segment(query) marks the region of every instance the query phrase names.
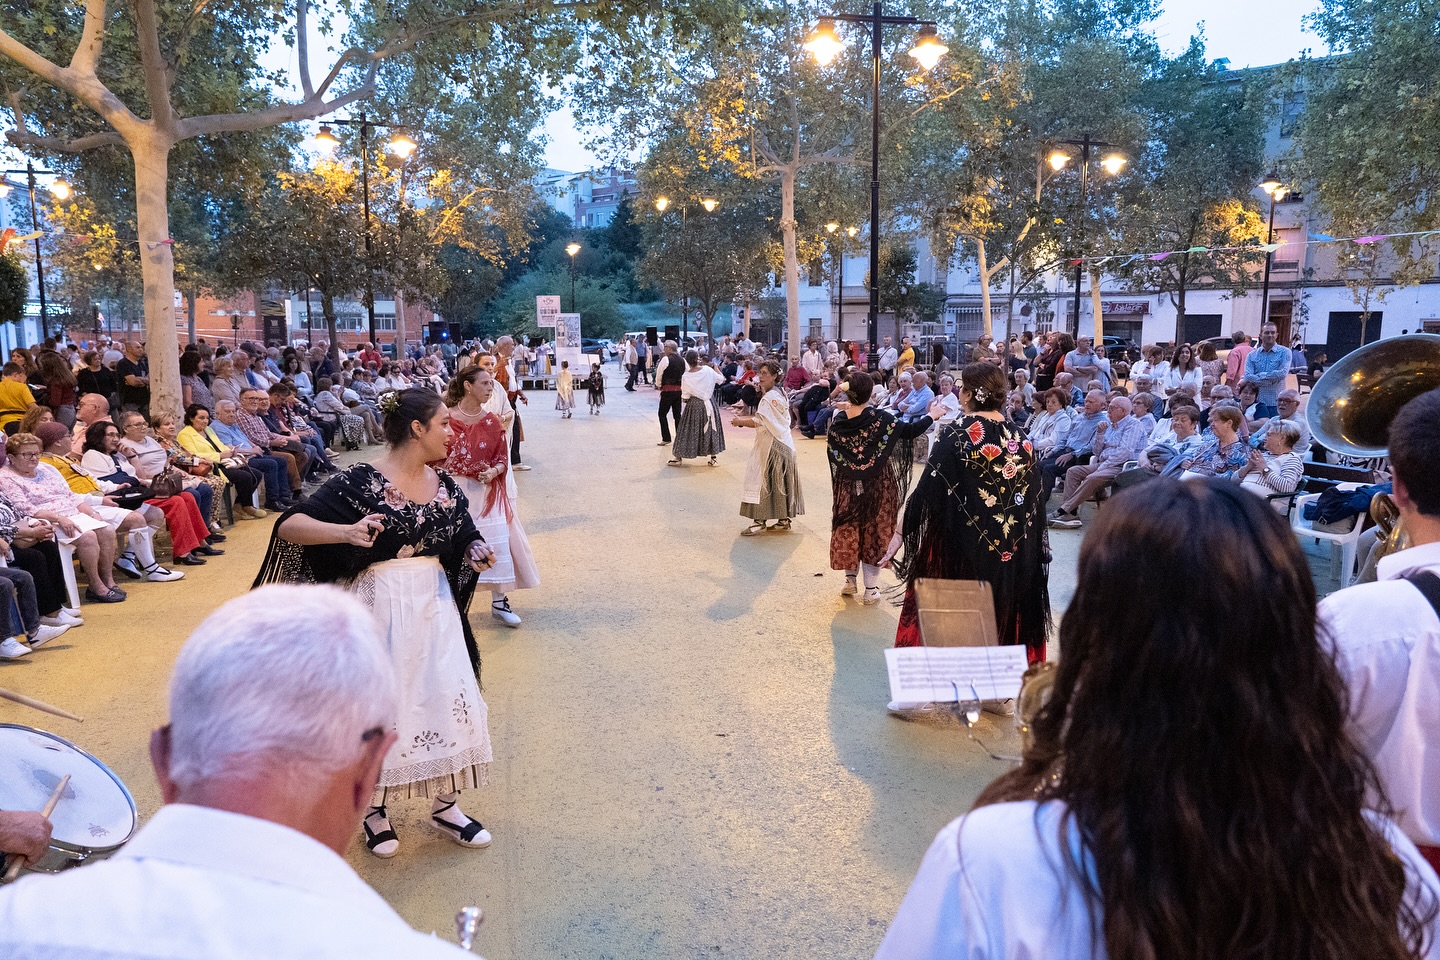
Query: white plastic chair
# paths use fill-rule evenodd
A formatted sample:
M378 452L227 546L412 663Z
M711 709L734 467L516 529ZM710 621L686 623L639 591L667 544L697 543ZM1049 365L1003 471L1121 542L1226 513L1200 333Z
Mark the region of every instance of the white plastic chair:
M1340 564L1338 575L1340 588L1349 587L1357 574L1357 544L1364 527L1365 513L1358 516L1352 529L1344 533L1334 533L1314 530L1312 521L1303 518L1306 505L1318 499L1319 494L1306 494L1296 497L1291 515L1292 529L1297 537L1329 542L1332 546L1332 572L1334 572L1334 559L1335 547L1339 546ZM1354 490L1360 485L1355 483L1341 483L1336 486L1342 490Z
M72 545L58 543L59 553L70 606L73 609L80 609L80 596L74 566L74 549ZM0 554L0 567L8 567L8 560Z

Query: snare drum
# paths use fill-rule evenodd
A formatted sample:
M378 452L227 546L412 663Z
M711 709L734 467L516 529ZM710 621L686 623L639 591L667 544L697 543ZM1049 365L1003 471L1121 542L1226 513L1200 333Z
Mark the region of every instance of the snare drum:
M48 853L37 862L27 862L25 869L50 874L114 853L133 835L138 823L135 801L121 780L100 761L59 736L22 725L0 723L0 810L41 811L64 774L72 777L50 819L54 828Z

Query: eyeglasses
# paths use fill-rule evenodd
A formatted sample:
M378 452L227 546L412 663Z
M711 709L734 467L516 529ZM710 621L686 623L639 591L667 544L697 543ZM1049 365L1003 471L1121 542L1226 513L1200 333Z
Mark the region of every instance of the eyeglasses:
M30 451L26 452L18 452L12 455L12 459L34 460L38 460L40 453L37 451Z

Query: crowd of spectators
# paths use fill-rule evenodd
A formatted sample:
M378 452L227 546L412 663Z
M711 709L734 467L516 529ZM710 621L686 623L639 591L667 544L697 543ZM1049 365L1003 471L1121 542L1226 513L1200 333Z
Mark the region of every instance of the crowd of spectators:
M174 582L185 577L180 567L201 565L221 554L227 523L265 518L268 510L284 510L335 468L336 447L352 450L382 442L377 404L381 392L421 385L440 390L452 359L436 347L396 362L386 360L369 344L337 361L323 341L312 348L211 344L202 339L185 347L179 358L184 415L150 410L149 362L143 343L98 340L87 348L53 340L12 351L0 372L0 426L7 436L0 457L0 641L0 659L25 656L82 622L73 571L67 585L67 566L77 561L83 574L85 603L124 602L123 581ZM162 565L155 538L168 533L172 559Z

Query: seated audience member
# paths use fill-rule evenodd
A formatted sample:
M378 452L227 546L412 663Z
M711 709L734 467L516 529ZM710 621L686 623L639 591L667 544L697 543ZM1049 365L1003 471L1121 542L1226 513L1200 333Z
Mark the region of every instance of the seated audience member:
M268 403L268 394L259 390L248 390L243 393L237 422L252 444L281 460L287 467L293 489L298 499L303 479L309 475L310 467L309 454L297 438L274 433L261 415Z
M308 411L291 384L281 382L270 389L270 409L277 421L288 429L303 442L316 458L317 469L323 472L334 472L336 468L327 457L332 453L329 442L333 435L334 427L330 425L323 426L308 419Z
M1074 383L1074 377L1072 373L1066 372L1056 373L1054 387L1067 391L1070 397L1070 402L1069 406L1073 409L1079 409L1084 405L1086 392Z
M1256 411L1259 395L1259 386L1252 381L1242 380L1236 388L1234 398L1237 404L1244 414L1243 428L1240 432L1242 438L1248 438L1251 433L1261 427L1266 422L1266 418L1258 417Z
M22 570L30 574L36 593L36 604L41 624L49 626L78 626L84 623L79 608L69 608L64 568L52 524L45 520L25 516L0 494L0 538L9 548L7 559L10 568ZM5 453L0 447L0 458Z
M1215 405L1227 404L1239 407L1234 398L1234 390L1231 386L1223 384L1213 388L1210 395L1210 402L1208 406L1202 406L1202 420L1201 427L1202 433L1207 433L1209 429L1209 417L1210 411Z
M1057 479L1071 466L1089 462L1094 453L1094 446L1099 423L1106 419L1107 401L1106 395L1097 390L1085 395L1083 407L1072 418L1070 433L1063 445L1052 447L1049 454L1040 461L1044 497L1048 499ZM1066 389L1057 385L1054 389Z
M76 420L72 430L72 438L74 449L79 449L83 446L88 428L95 423L110 420L109 402L106 396L94 393L86 393L81 395L77 403Z
M175 563L189 566L204 565L206 556L217 556L224 552L211 546L220 536L209 531L204 517L191 491L183 490L175 496L159 497L137 476L132 465L119 451L119 430L108 421L92 425L86 436L85 448L78 467L106 496L127 501L143 498L134 508L154 531L164 524L168 526ZM155 573L144 568L131 551L127 551L116 560L116 566L128 575L137 578ZM72 489L81 494L91 494L80 478L70 480ZM160 568L153 580L166 579L170 572Z
M1263 429L1266 435L1263 449L1249 448L1247 462L1235 473L1242 487L1255 494L1267 497L1276 493L1290 493L1298 487L1304 468L1303 459L1293 451L1300 437L1299 429L1291 422L1272 417ZM1272 503L1277 512L1288 515L1289 502L1278 500Z
M1020 391L1024 397L1026 408L1030 406L1037 389L1029 381L1029 372L1023 367L1017 367L1012 373L1016 391Z
M234 361L229 355L214 360L214 375L211 385L211 391L216 402L223 400L230 400L238 403L241 393L251 388L248 379L243 372L236 370Z
M241 519L261 519L268 515L254 506L257 491L265 476L259 468L249 465L243 453L219 443L207 432L211 422L209 409L194 403L185 410L185 426L177 434L176 441L189 456L208 462L235 486L235 514Z
M1272 425L1283 421L1294 426L1300 438L1294 443L1294 453L1303 459L1311 447L1311 436L1306 418L1300 411L1300 396L1297 390L1287 389L1279 392L1277 397L1278 416L1268 419L1248 440L1252 446L1263 449L1267 432Z
M121 435L117 450L128 462L142 482L148 483L171 468L171 455L152 435L144 416L135 411L125 411L118 416ZM184 490L193 496L208 527L214 532L219 533L219 525L215 518L213 488L200 477L194 477L187 474L183 482Z
M213 410L215 397L201 376L201 359L198 351L187 351L181 354L179 363L182 394L182 404L187 408L196 404L208 410Z
M1083 525L1078 513L1080 504L1108 486L1121 472L1127 463L1138 459L1149 438L1149 433L1133 415L1131 403L1127 398L1119 397L1110 400L1107 410L1108 418L1097 425L1093 459L1087 464L1069 467L1065 472L1064 495L1060 508L1050 517L1049 525L1065 528L1077 528Z
M956 378L948 373L939 375L937 383L939 392L936 398L945 406L946 412L937 422L937 426L953 422L958 419L962 411L962 405L956 387Z
M64 575L48 524L22 517L0 496L0 556L5 556L9 564L0 568L0 660L15 659L25 656L83 622L79 616L68 613L64 607L65 592ZM51 536L50 551L56 560L52 566L46 551L25 548L20 540L23 530L26 537ZM0 855L7 851L0 836Z
M936 396L929 383L929 376L924 372L918 371L911 374L911 391L901 400L897 401L896 410L900 421L909 422L928 415L927 411Z
M1055 450L1066 446L1074 419L1074 412L1070 405L1070 395L1068 391L1058 387L1036 393L1036 397L1043 402L1043 412L1032 420L1028 433L1037 461L1042 460Z
M1209 477L1235 479L1238 472L1248 461L1249 448L1238 433L1244 422L1244 416L1238 407L1226 403L1210 407L1211 434L1205 437L1201 448L1192 461L1181 461L1182 479L1190 479L1194 477Z
M216 414L207 431L212 440L246 457L248 464L260 470L265 477L266 509L286 509L299 494L299 477L293 459L287 459L275 451L256 446L239 424L240 410L234 401L217 400Z
M1347 724L1346 693L1330 653L1316 642L1316 596L1306 558L1286 524L1260 501L1229 484L1161 479L1124 492L1100 514L1080 550L1076 593L1062 620L1053 692L1034 716L1022 764L985 788L972 810L943 829L932 844L875 960L949 960L953 958L1287 958L1291 960L1418 960L1434 955L1440 880L1392 820L1375 772Z
M1199 412L1195 407L1176 405L1170 419L1163 422L1168 428L1158 436L1154 436L1139 457L1137 466L1123 471L1115 479L1114 486L1119 490L1159 476L1179 475L1180 464L1194 459L1203 444L1198 430Z
M193 455L179 443L178 435L183 425L181 419L167 412L152 416L150 424L150 436L169 456L169 464L186 475L185 484L187 489L192 490L201 484L209 486L211 494L210 530L223 541L222 522L223 509L229 483L224 473L210 465L208 460Z
M273 435L286 438L293 444L298 444L308 459L309 470L302 474L306 480L314 481L318 473L334 472L334 468L326 456L324 445L314 431L306 427L298 428L292 424L283 403L287 388L277 384L268 391L257 393L256 413Z
M7 434L17 432L19 422L24 415L37 402L27 383L27 368L12 360L0 367L0 426Z
M1139 392L1130 398L1132 406L1132 414L1145 430L1147 437L1153 435L1157 422L1155 413L1156 405L1156 399L1152 394L1145 392Z
M1440 574L1440 391L1429 391L1405 405L1391 423L1388 440L1394 496L1410 546L1379 559L1376 582L1357 585L1331 594L1319 605L1324 637L1335 652L1337 665L1348 687L1350 733L1373 762L1384 796L1395 807L1400 828L1423 852L1433 867L1440 871L1440 756L1433 745L1440 723L1440 591L1436 579Z
M7 464L0 471L0 494L23 515L50 522L55 529L55 535L62 543L73 544L88 579L87 600L104 603L122 602L127 595L115 585L112 570L117 554L116 530L86 499L75 494L53 467L39 462L42 450L41 441L34 434L16 434L7 440ZM131 544L137 555L154 565L153 541L148 535L149 528L141 517L132 511L133 521L128 517L120 524L132 535Z
M16 433L35 433L40 424L55 421L54 411L46 405L36 404L27 410L19 422Z
M0 890L0 955L12 960L51 958L294 958L345 960L356 957L457 958L473 955L412 929L345 863L345 853L377 782L384 757L395 742L397 696L394 669L366 608L339 589L314 586L271 586L240 596L210 615L180 651L169 687L169 723L151 735L151 756L164 805L123 849L103 862L53 876L33 875ZM293 642L296 617L316 617L327 626L301 645Z
M311 404L314 417L321 423L329 422L340 436L345 449L352 451L360 450L361 443L370 437L363 419L350 411L340 399L338 390L329 377L322 377L317 380L317 389Z

